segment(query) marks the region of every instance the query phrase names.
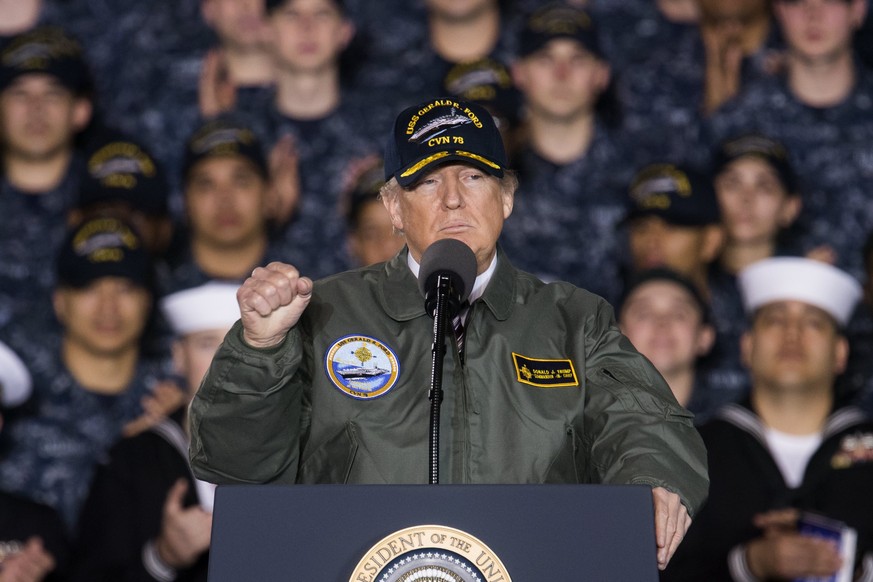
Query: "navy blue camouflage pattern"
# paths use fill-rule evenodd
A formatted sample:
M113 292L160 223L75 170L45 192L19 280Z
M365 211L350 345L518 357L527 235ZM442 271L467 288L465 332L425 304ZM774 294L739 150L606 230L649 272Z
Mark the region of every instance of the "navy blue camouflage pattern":
M788 151L792 165L797 174L803 206L798 222L799 238L797 242L802 252L824 244L832 246L837 255L836 265L862 280L863 272L860 250L873 226L873 191L870 186L873 179L873 74L860 67L857 71L857 83L849 96L840 104L827 108L811 107L794 98L783 77L763 79L747 88L739 98L723 107L710 121L707 134L709 143L714 144L722 139L748 131L756 131L782 142Z
M270 100L251 111L244 112L268 153L279 139L287 133L293 137L299 157L299 170L301 186L300 201L292 219L275 237L275 247L284 262L294 265L303 274L312 278L319 278L348 269L352 265L346 249L346 225L341 206L342 192L351 162L380 151L380 141L387 133L372 136L367 123L367 111L347 97L339 108L324 118L312 120L296 120L283 115L272 104L272 95Z
M624 234L617 226L627 210L624 201L633 170L624 146L599 123L588 151L582 158L568 164L559 166L547 161L529 148L521 152L517 164L519 183L512 214L504 225L501 243L517 266L546 280L563 280L582 287L603 297L613 303L618 300L622 287L622 280L620 271Z
M134 379L123 393L116 395L104 395L86 390L74 380L60 360L60 337L32 332L25 341L29 348L23 351L20 341L13 343L31 372L34 380L33 414L16 416L3 429L8 448L0 466L0 489L26 497L53 507L59 512L70 531L74 530L80 508L86 497L95 466L119 437L124 424L142 414L141 400L160 377L161 367L158 363L142 362L138 365Z

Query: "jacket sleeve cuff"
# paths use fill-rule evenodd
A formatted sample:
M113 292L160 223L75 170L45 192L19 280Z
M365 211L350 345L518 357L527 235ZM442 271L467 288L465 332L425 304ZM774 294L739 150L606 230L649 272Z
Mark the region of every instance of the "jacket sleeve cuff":
M162 560L157 550L154 540L150 540L143 546L142 553L142 562L146 571L151 577L160 582L173 582L177 576L177 571Z
M731 577L735 582L757 582L757 578L750 571L746 558L746 546L742 544L733 548L728 555L728 566Z

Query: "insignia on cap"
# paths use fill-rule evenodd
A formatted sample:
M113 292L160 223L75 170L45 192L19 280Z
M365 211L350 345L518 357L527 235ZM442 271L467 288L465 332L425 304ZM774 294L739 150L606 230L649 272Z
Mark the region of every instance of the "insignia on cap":
M244 128L230 127L223 127L216 129L208 126L197 136L195 136L191 143L191 150L197 154L204 154L208 152L214 155L229 154L234 154L239 153L239 144L248 145L254 142L254 135L252 131Z
M413 142L420 142L426 139L434 137L444 132L451 127L472 123L471 119L461 114L453 107L450 113L436 118L426 124L413 133L409 140Z
M52 61L68 58L81 58L81 49L78 42L64 35L60 28L52 27L44 27L18 37L9 44L2 53L2 65L7 67L20 69L33 70L47 69Z
M119 262L123 260L125 255L125 250L136 250L139 246L139 242L135 234L125 225L117 220L109 218L93 220L85 224L76 234L73 240L73 248L76 255L87 258L91 263Z
M130 189L135 187L137 183L137 176L153 177L156 173L156 168L152 159L136 144L128 142L112 142L96 151L88 161L88 170L91 175L107 187L112 187Z
M349 335L336 340L327 350L325 358L325 371L332 382L342 392L356 399L369 400L382 396L391 390L397 381L399 370L396 354L384 343L371 337L360 335Z
M681 170L670 164L655 164L642 171L631 188L631 196L639 205L646 205L645 199L655 194L674 193L687 198L691 193L691 187L687 175Z

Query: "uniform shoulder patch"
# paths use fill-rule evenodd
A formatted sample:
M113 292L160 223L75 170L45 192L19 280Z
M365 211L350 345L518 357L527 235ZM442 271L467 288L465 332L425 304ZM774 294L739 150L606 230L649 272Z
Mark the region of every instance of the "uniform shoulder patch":
M544 388L579 386L578 379L571 359L547 359L531 358L512 352L513 363L515 367L518 382L534 386Z
M336 388L352 398L368 400L382 396L391 390L396 383L399 373L399 366L396 355L386 344L376 339L362 335L349 335L336 340L328 349L325 356L325 372Z

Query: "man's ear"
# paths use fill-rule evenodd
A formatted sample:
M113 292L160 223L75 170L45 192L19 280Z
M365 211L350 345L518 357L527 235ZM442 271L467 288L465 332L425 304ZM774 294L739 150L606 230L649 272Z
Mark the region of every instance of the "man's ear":
M599 61L599 65L597 69L597 72L594 83L599 97L609 86L612 77L610 65L605 61Z
M847 365L849 354L849 346L848 341L845 336L840 335L834 348L835 352L835 371L838 375L845 371Z
M59 289L55 289L52 295L52 304L57 320L62 324L60 325L65 326L67 318L65 296L64 298L65 291Z
M501 188L502 203L504 216L504 220L508 219L512 212L514 205L514 191L511 191Z
M802 209L802 200L800 196L792 194L787 196L779 211L778 218L778 223L781 228L786 228L793 224L799 215Z
M524 60L517 60L510 65L510 72L514 86L521 92L525 92L528 84L528 76Z
M178 373L183 376L187 374L187 361L181 339L177 338L171 343L171 353L173 369Z
M861 28L865 20L868 9L868 0L853 0L851 9L852 11L852 19L855 30Z
M79 132L85 129L88 125L90 123L93 111L93 106L89 98L81 97L77 97L73 107L73 125L76 131Z
M344 19L339 35L340 49L345 50L352 41L356 33L356 28L350 19Z
M713 347L716 337L716 332L714 327L708 324L704 324L699 331L696 344L696 352L698 357L702 357L708 354Z
M383 190L381 197L384 206L389 214L394 230L398 232L403 232L403 228L402 213L400 207L400 188L398 184L393 187Z
M201 0L200 7L201 16L203 20L210 28L214 28L215 12L215 6L213 0Z
M740 347L741 361L746 368L750 368L752 350L753 348L753 340L749 331L745 331L740 338Z
M725 238L724 228L718 224L704 226L703 237L703 246L701 252L703 260L707 263L713 262L718 256L722 249Z

